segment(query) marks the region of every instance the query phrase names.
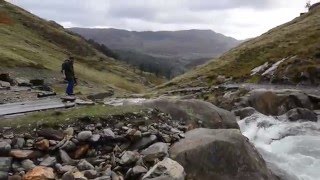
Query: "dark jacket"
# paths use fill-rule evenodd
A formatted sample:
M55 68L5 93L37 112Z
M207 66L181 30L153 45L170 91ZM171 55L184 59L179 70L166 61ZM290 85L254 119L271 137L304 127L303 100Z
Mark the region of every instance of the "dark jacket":
M65 60L65 61L62 65L62 70L60 71L64 72L66 79L67 80L75 80L74 70L73 66L73 62L69 60Z

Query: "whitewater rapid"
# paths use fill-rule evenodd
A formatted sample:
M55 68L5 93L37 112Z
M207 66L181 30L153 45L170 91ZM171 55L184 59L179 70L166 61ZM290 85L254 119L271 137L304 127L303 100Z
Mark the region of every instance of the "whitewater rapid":
M268 164L268 165L274 167L272 169L276 167L285 173L284 178L290 180L320 180L320 129L319 116L318 118L318 122L289 122L285 116L276 117L268 116L258 113L256 113L251 116L244 119L238 122L242 133L252 142Z

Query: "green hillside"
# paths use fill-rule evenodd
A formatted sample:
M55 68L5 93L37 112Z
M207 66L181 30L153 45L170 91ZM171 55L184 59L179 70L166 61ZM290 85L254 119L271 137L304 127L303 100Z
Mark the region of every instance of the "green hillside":
M284 58L290 58L282 63L280 65L274 74L273 82L281 82L284 77L289 79L290 83L297 84L301 81L300 77L302 73L309 75L314 85L319 84L320 74L320 8L318 7L307 13L296 18L292 21L275 28L260 36L243 43L237 47L231 50L220 57L196 69L176 78L160 87L166 89L174 89L179 87L204 86L213 85L217 83L216 79L219 75L223 75L227 78L231 77L236 82L262 82L263 78L260 76L251 76L251 70L268 62L270 66L274 63L279 61Z
M60 71L61 64L70 54L76 58L75 69L77 75L80 80L80 84L77 89L85 94L89 92L110 89L115 89L118 93L129 92L143 92L146 88L154 83L159 83L159 79L155 78L154 75L141 72L134 72L133 68L116 60L105 56L90 45L81 37L65 30L62 26L52 21L47 21L36 16L16 6L1 0L0 5L0 72L8 72L15 77L35 78L45 78L46 81L52 83L57 91L62 91L63 85L59 84L62 78Z

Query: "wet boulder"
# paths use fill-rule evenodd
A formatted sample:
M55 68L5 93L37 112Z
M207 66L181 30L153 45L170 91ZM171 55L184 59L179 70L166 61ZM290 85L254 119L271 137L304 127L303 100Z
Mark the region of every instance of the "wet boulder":
M275 115L273 116L281 115L294 108L302 108L313 109L313 106L308 96L304 93L300 91L286 90L254 90L249 93L249 96L245 104L254 108L261 113L267 115Z
M264 160L246 137L243 136L239 130L233 129L205 129L201 128L190 131L186 133L186 138L174 144L170 150L170 157L175 160L183 166L187 174L186 179L195 180L199 179L204 180L209 180L213 179L218 180L249 180L266 179L271 180L276 179L268 169Z
M239 109L233 111L235 115L240 117L240 119L243 119L247 117L252 115L257 112L254 108L250 107L247 107Z
M291 110L286 113L287 116L290 121L296 121L300 120L309 121L317 122L317 114L314 112L308 109L302 108L296 108Z
M152 108L156 108L160 110L165 113L170 114L173 119L176 120L185 122L189 126L191 130L198 127L202 127L216 129L240 129L236 121L236 117L230 112L226 110L220 108L208 102L193 99L191 100L185 100L163 99L158 99L156 100L152 100L144 103L144 105Z

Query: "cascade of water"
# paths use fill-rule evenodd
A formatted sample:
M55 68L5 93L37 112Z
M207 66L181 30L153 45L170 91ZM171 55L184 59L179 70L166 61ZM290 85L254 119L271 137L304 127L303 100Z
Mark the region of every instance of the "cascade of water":
M295 179L304 180L318 180L320 177L320 122L290 122L284 117L277 117L267 116L257 113L238 122L242 132L255 146L264 158L269 164L273 164L284 171L291 176L295 176Z

